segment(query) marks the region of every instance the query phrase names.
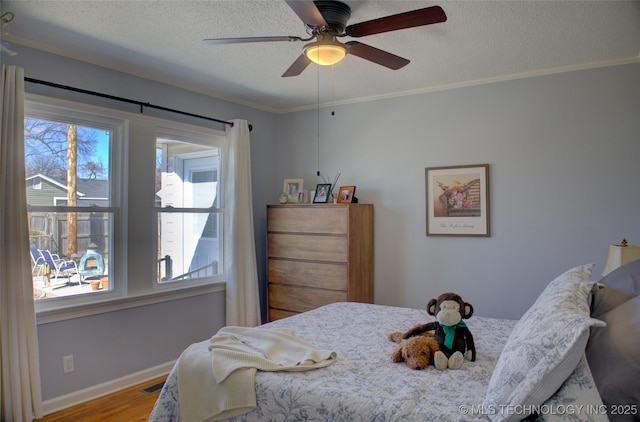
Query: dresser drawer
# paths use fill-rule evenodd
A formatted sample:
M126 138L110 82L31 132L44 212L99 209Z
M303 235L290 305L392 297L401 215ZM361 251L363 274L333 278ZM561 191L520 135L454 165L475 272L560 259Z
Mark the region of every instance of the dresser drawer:
M283 259L276 259L268 258L268 281L272 283L293 285L305 287L319 288L335 290L347 290L347 264L321 263L294 261Z
M293 206L269 207L267 211L268 231L273 232L308 233L337 234L346 234L348 229L348 207L335 205L327 206L313 205L307 206L299 205Z
M275 284L269 284L268 292L268 305L270 309L273 308L281 310L297 312L304 312L330 303L347 301L347 293L342 291L315 289L293 286L287 286Z
M298 314L298 312L284 311L276 309L270 308L268 310L267 318L268 316L268 321L273 321L291 316Z
M301 235L291 234L268 233L268 249L267 251L268 257L274 257L304 260L332 262L347 262L348 258L348 240L346 236Z

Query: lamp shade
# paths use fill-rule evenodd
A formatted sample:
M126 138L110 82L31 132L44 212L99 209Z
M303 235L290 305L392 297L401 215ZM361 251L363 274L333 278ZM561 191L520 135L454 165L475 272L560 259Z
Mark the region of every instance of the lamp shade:
M619 245L610 245L608 257L604 270L602 274L603 276L623 265L634 260L640 259L640 246L629 245L625 246Z
M320 41L308 44L304 49L305 55L312 61L320 65L332 65L342 60L347 55L347 49L345 45L337 42Z

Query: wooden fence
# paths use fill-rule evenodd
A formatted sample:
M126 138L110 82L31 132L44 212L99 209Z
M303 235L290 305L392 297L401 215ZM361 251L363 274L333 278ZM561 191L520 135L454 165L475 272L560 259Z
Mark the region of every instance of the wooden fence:
M49 213L29 212L30 228L30 243L34 243L40 249L47 249L61 256L67 256L69 240L68 236L67 213ZM76 223L76 254L84 254L91 243L97 245L97 251L106 257L108 253L109 239L109 217L108 213L93 212L89 213L78 212Z

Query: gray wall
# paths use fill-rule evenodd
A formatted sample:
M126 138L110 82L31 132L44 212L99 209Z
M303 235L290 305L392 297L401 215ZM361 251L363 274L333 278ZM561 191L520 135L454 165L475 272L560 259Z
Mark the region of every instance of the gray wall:
M215 293L167 302L100 314L86 317L39 325L38 332L43 400L47 400L75 392L175 360L189 344L207 339L224 325L225 311L225 293ZM73 354L75 371L69 374L63 374L61 357Z
M320 172L332 177L341 171L339 185L357 185L356 195L362 203L374 203L375 225L375 303L422 308L429 299L447 291L456 291L475 306L476 315L519 318L550 280L570 267L595 262L594 278L601 276L609 244L618 243L624 235L633 244L639 244L640 174L640 63L625 65L557 74L322 109L320 115ZM426 237L424 167L472 164L489 163L492 237ZM306 188L320 182L315 173L317 160L317 110L282 115L279 142L279 178L304 178Z
M489 84L335 107L335 117L322 108L320 119L320 170L330 177L341 171L340 185L356 185L360 202L375 204L375 302L423 309L426 300L445 291L456 291L474 305L477 315L519 318L550 280L571 266L596 262L595 279L603 269L608 246L626 236L631 243L640 243L640 228L638 224L640 165L640 63ZM43 398L47 400L173 360L188 343L206 338L224 324L224 294L214 294L42 325L38 329L42 362ZM8 63L23 66L27 76L146 101L224 119L245 118L255 127L251 135L254 213L261 292L264 298L265 260L265 204L275 202L284 178L304 178L307 189L320 181L315 174L318 157L317 110L294 113L279 116L23 47ZM491 238L426 237L424 167L490 163ZM75 355L76 369L72 377L62 375L61 356L71 353ZM61 92L29 86L29 90L57 95ZM129 223L145 224L145 216L133 215ZM101 362L79 370L78 366L99 357ZM136 262L134 250L128 262ZM139 275L133 267L129 276Z

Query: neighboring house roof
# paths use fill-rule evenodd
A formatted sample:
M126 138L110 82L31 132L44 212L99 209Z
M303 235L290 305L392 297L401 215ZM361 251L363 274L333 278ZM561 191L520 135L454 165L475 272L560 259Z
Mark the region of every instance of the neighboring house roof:
M88 197L108 199L109 195L109 181L101 179L93 179L77 178L77 185L78 195L82 194Z
M29 205L54 205L56 198L66 197L69 188L65 181L57 180L42 174L37 174L26 178L28 201ZM109 180L97 179L77 178L77 189L78 205L83 206L89 206L93 205L104 206L108 206L109 192Z
M68 190L68 186L64 184L64 182L57 181L45 175L39 173L39 174L34 175L26 178L26 181L29 182L31 181L36 183L41 179L61 189L66 191ZM81 195L79 191L77 195Z

